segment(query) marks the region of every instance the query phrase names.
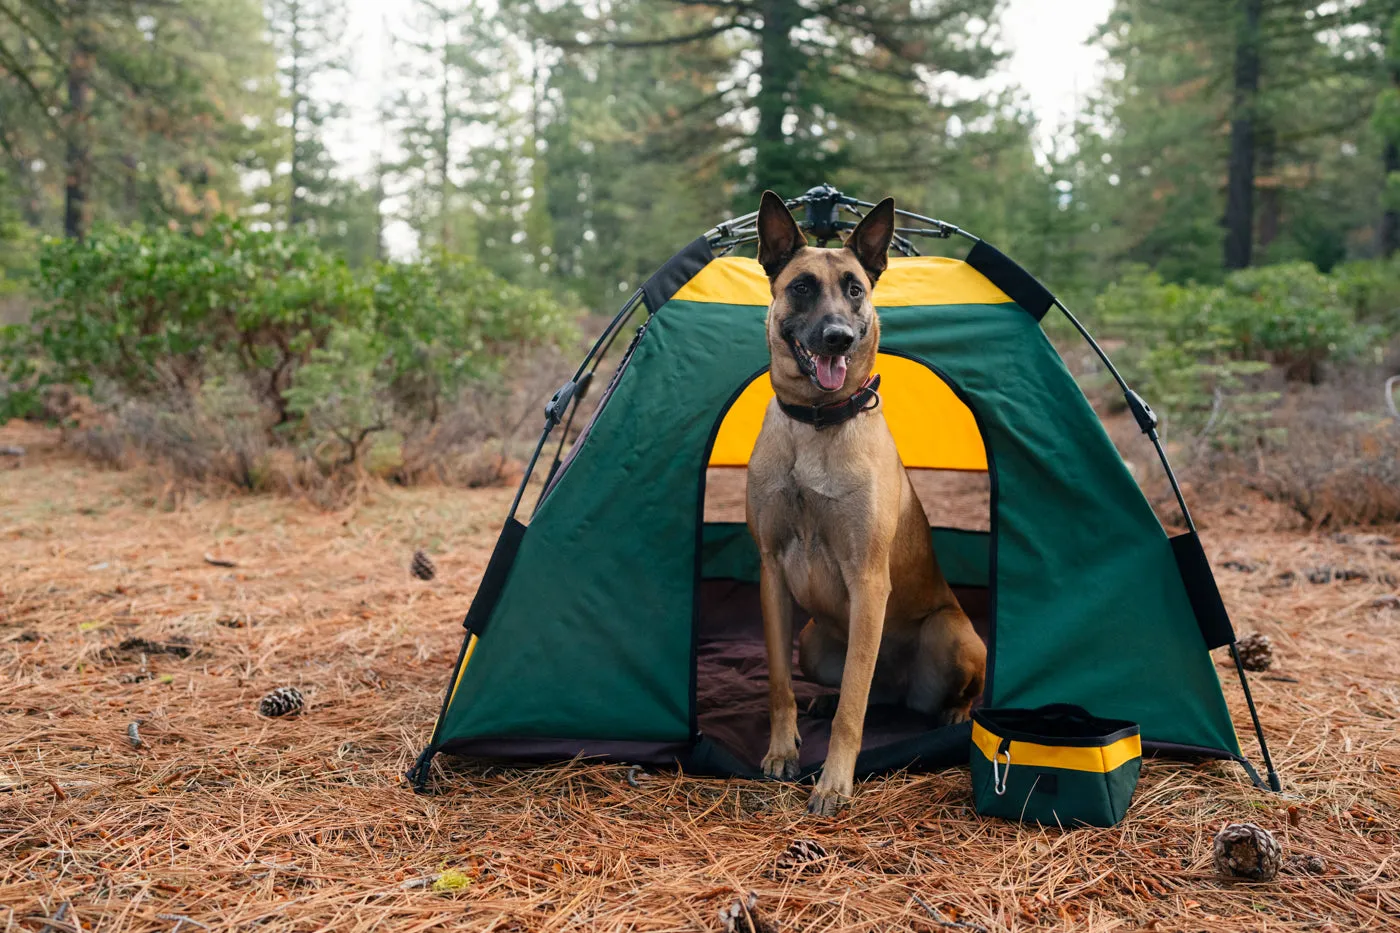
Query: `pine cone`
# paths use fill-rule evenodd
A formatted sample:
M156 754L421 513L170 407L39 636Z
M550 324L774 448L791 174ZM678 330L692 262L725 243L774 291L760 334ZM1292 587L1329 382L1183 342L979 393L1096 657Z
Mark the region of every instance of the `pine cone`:
M1292 855L1285 860L1286 867L1290 872L1318 875L1325 874L1327 870L1327 864L1322 857L1315 855L1308 856L1300 855Z
M1238 640L1236 647L1238 651L1241 663L1245 670L1258 672L1268 670L1274 661L1270 636L1259 633L1252 633Z
M1217 870L1227 878L1261 881L1270 881L1277 876L1282 858L1280 847L1272 835L1266 830L1252 823L1225 825L1215 837L1213 847L1214 860Z
M410 569L413 576L420 580L427 581L434 579L436 572L435 565L427 554L421 550L416 550L413 556Z
M285 686L277 688L262 698L258 707L260 714L270 717L279 717L298 712L304 708L305 702L303 695L296 687Z
M799 839L793 841L778 858L776 865L777 870L782 873L800 872L811 863L817 862L828 857L828 852L818 841L807 839Z
M720 929L726 933L776 933L777 927L761 916L757 910L758 894L752 890L745 895L734 899L730 904L719 911Z

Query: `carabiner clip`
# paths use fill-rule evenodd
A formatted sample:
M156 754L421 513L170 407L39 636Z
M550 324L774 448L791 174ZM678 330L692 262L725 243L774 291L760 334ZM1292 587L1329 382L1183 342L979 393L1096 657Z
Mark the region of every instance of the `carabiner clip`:
M1010 748L998 750L992 757L993 770L993 789L998 796L1005 795L1011 762ZM1004 769L999 767L999 757L1003 755L1005 756L1005 764Z

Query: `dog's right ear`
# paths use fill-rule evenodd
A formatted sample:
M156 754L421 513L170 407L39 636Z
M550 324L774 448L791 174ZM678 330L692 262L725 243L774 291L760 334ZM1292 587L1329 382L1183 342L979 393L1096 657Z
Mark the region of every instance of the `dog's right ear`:
M770 189L763 194L756 224L759 239L758 259L770 281L776 278L787 264L806 243L805 237L782 199Z

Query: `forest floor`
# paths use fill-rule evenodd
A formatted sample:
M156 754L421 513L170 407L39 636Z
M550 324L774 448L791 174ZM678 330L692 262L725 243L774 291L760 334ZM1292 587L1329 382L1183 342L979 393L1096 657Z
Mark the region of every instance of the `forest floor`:
M893 775L860 783L851 808L833 820L805 817L802 787L657 773L630 782L628 768L586 763L517 771L441 762L429 795L414 796L400 778L428 736L462 637L461 621L510 499L509 490L386 489L337 514L278 497L180 495L149 470L100 471L60 449L54 433L17 423L0 430L0 445L24 445L26 456L0 458L0 931L337 930L722 930L718 911L752 890L762 930L1376 930L1400 927L1400 607L1391 604L1400 558L1393 528L1336 536L1291 530L1262 502L1205 515L1204 536L1238 629L1272 636L1275 667L1252 681L1286 795L1258 792L1235 764L1149 760L1129 817L1115 829L1046 830L981 819L973 814L966 771ZM1212 869L1211 838L1225 821L1253 821L1274 832L1291 861L1271 884L1226 883ZM273 720L257 714L258 699L278 685L297 685L309 702L303 714ZM779 856L796 839L816 840L827 854L797 870L779 866ZM1239 734L1251 735L1238 683L1217 657ZM435 581L413 580L406 565L420 546L438 561ZM1309 570L1359 570L1366 579L1311 584ZM1321 856L1311 874L1296 857Z

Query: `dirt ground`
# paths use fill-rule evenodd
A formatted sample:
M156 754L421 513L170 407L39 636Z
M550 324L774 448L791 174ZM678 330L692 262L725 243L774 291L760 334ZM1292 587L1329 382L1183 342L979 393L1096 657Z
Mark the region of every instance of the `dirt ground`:
M510 499L509 490L380 490L360 505L332 515L283 498L180 495L151 471L101 472L57 449L53 433L14 423L0 431L0 445L25 445L25 457L0 456L0 907L0 930L60 931L331 930L721 930L718 911L751 890L761 930L1375 930L1400 928L1400 605L1392 605L1400 563L1396 529L1357 530L1350 538L1279 530L1278 514L1254 503L1203 516L1205 538L1238 630L1271 635L1278 659L1252 681L1287 794L1257 792L1235 765L1149 760L1131 814L1117 829L1041 830L976 818L965 770L864 781L847 813L826 821L805 817L801 787L630 773L625 767L585 764L519 771L442 761L429 796L414 796L399 778L427 738L461 639L460 623ZM1274 883L1226 883L1213 873L1210 840L1221 823L1248 819L1274 831L1290 861ZM309 702L303 714L274 720L257 715L258 698L277 686L297 685ZM806 838L826 852L798 869L778 862L786 847ZM408 575L409 555L420 546L435 556L439 574L427 584ZM1220 667L1240 734L1250 732L1238 684Z

